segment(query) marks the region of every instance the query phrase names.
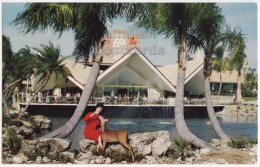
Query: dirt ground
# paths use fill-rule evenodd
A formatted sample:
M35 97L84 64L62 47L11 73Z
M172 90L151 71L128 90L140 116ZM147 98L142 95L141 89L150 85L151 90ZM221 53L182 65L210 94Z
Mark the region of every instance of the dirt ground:
M205 155L201 155L201 157L202 159L198 161L198 163L202 163L207 161L210 162L212 160L220 159L224 159L230 164L250 164L250 163L252 159L253 158L257 159L257 156L252 157L252 156L249 155L249 153L238 149L233 149L225 151L221 151L210 153Z

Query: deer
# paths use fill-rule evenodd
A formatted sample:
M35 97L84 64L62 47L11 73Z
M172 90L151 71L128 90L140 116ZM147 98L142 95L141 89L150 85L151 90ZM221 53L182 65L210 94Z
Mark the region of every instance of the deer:
M106 128L107 122L109 121L108 119L104 119L104 117L99 115L100 121L101 119L102 131L102 136L101 134L102 143L103 147L101 148L103 152L105 149L106 143L109 142L117 142L121 144L123 146L128 149L129 153L129 156L131 156L132 160L133 163L135 159L132 147L131 146L128 141L128 132L125 130L110 130Z

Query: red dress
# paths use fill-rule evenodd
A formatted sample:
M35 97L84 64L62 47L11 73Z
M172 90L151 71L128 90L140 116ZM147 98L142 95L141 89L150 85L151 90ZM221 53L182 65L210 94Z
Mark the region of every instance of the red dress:
M97 129L101 126L100 125L101 122L98 116L97 114L96 116L96 114L91 117L89 116L95 112L90 112L83 118L86 123L86 124L84 132L85 138L87 138L96 141L94 142L98 142L98 137L100 136L101 132L101 131Z

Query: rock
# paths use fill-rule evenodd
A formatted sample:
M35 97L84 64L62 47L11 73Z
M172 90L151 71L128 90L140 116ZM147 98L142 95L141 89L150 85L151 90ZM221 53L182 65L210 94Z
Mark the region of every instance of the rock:
M249 150L257 154L258 148L258 144L256 144Z
M204 149L200 149L200 154L206 154L210 153L210 149L208 148L202 148Z
M19 110L15 110L9 109L9 111L10 117L14 118L18 117L19 113L20 113Z
M38 156L35 161L37 162L35 163L41 163L42 159L42 157L40 156Z
M185 158L185 161L189 163L190 163L195 159L192 157L188 157L190 158Z
M170 136L169 132L165 131L160 131L156 132L150 132L131 134L129 135L129 139L131 139L130 144L136 154L147 155L151 155L149 154L160 156L160 155L164 155L171 145Z
M37 146L41 144L42 142L44 146L45 145L47 145L48 146L50 150L48 151L53 152L61 152L66 150L69 149L70 145L71 144L69 140L65 139L57 138L46 138L48 139L43 139L39 140L39 144L38 142Z
M75 153L67 151L61 153L62 155L71 159L74 159L75 157Z
M27 156L30 157L32 153L35 153L36 145L38 141L39 140L23 140L22 143L21 147L19 151L19 153L22 153Z
M43 162L48 163L51 161L48 157L44 156L42 159Z
M91 152L89 151L85 153L81 153L77 156L77 160L73 161L76 163L86 163L86 164L90 163L92 156L93 156Z
M45 117L42 115L35 115L37 116L32 116L30 117L34 120L33 121L37 127L40 127L42 129L48 129L50 128L52 124L51 120L50 120L46 117Z
M230 139L212 139L211 142L214 146L223 150L229 149L228 148L228 140Z
M61 152L66 150L70 148L71 143L70 141L66 139L57 138L54 138L50 139L51 150L49 151L53 152L58 151L56 152Z
M21 136L29 137L33 134L34 130L33 127L28 127L24 125L20 127L19 130L19 134L23 135Z
M120 144L109 144L111 145L107 145L107 147L105 151L107 155L108 154L109 156L109 154L113 154L115 152L124 153L128 150Z
M224 110L218 113L221 114L228 114L245 115L249 115L256 116L257 114L257 109L258 109L257 105L251 104L253 105L249 104L241 104L237 105L226 105L224 109L222 109Z
M86 152L94 150L96 150L96 146L95 141L87 139L82 139L84 140L80 140L79 143L81 152Z
M101 164L105 163L106 160L105 159L103 156L96 156L95 159L95 164Z
M155 141L152 144L152 154L155 155L159 156L161 155L165 155L165 154L171 145L172 144L170 140L170 136L169 132L163 132L161 131L160 133L159 131Z
M105 159L105 164L111 164L112 163L112 159L108 157Z
M127 164L127 161L122 161L119 163L123 164Z
M130 141L130 145L131 145L135 154L148 155L154 155L158 156L165 155L167 151L171 145L170 136L169 132L165 131L160 131L156 132L150 132L142 133L130 134L129 137ZM82 139L84 140L79 141L80 148L82 152L87 152L91 150L96 150L96 145L94 141L92 140L86 139ZM123 153L128 150L120 144L118 143L114 143L116 144L107 144L106 151L105 149L106 153L116 152Z
M20 164L24 162L28 161L29 158L23 154L21 153L22 154L17 154L17 155L13 157L13 163Z
M149 156L145 156L146 162L148 164L157 164L158 163L155 158L156 157Z

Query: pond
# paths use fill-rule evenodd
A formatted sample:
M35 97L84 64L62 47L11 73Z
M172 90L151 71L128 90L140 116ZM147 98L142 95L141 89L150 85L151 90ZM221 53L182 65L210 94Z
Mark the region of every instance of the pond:
M134 118L121 118L109 117L110 121L107 126L111 130L123 129L128 130L129 134L146 132L161 131L161 130L170 132L171 137L175 137L177 134L174 118L144 118L140 117ZM257 118L254 116L242 116L226 115L222 115L217 117L225 133L230 136L238 136L242 134L247 135L251 137L257 138ZM200 138L208 142L209 142L214 138L218 138L211 124L208 124L209 119L204 117L185 118L187 126L189 127L190 131ZM81 119L75 130L67 137L72 143L71 148L79 150L79 141L85 138L83 132L84 132L85 124L83 120ZM61 126L68 121L70 117L68 116L63 117L59 116L47 116L53 122L51 130L54 130ZM45 130L39 135L43 135L50 132L50 130Z

